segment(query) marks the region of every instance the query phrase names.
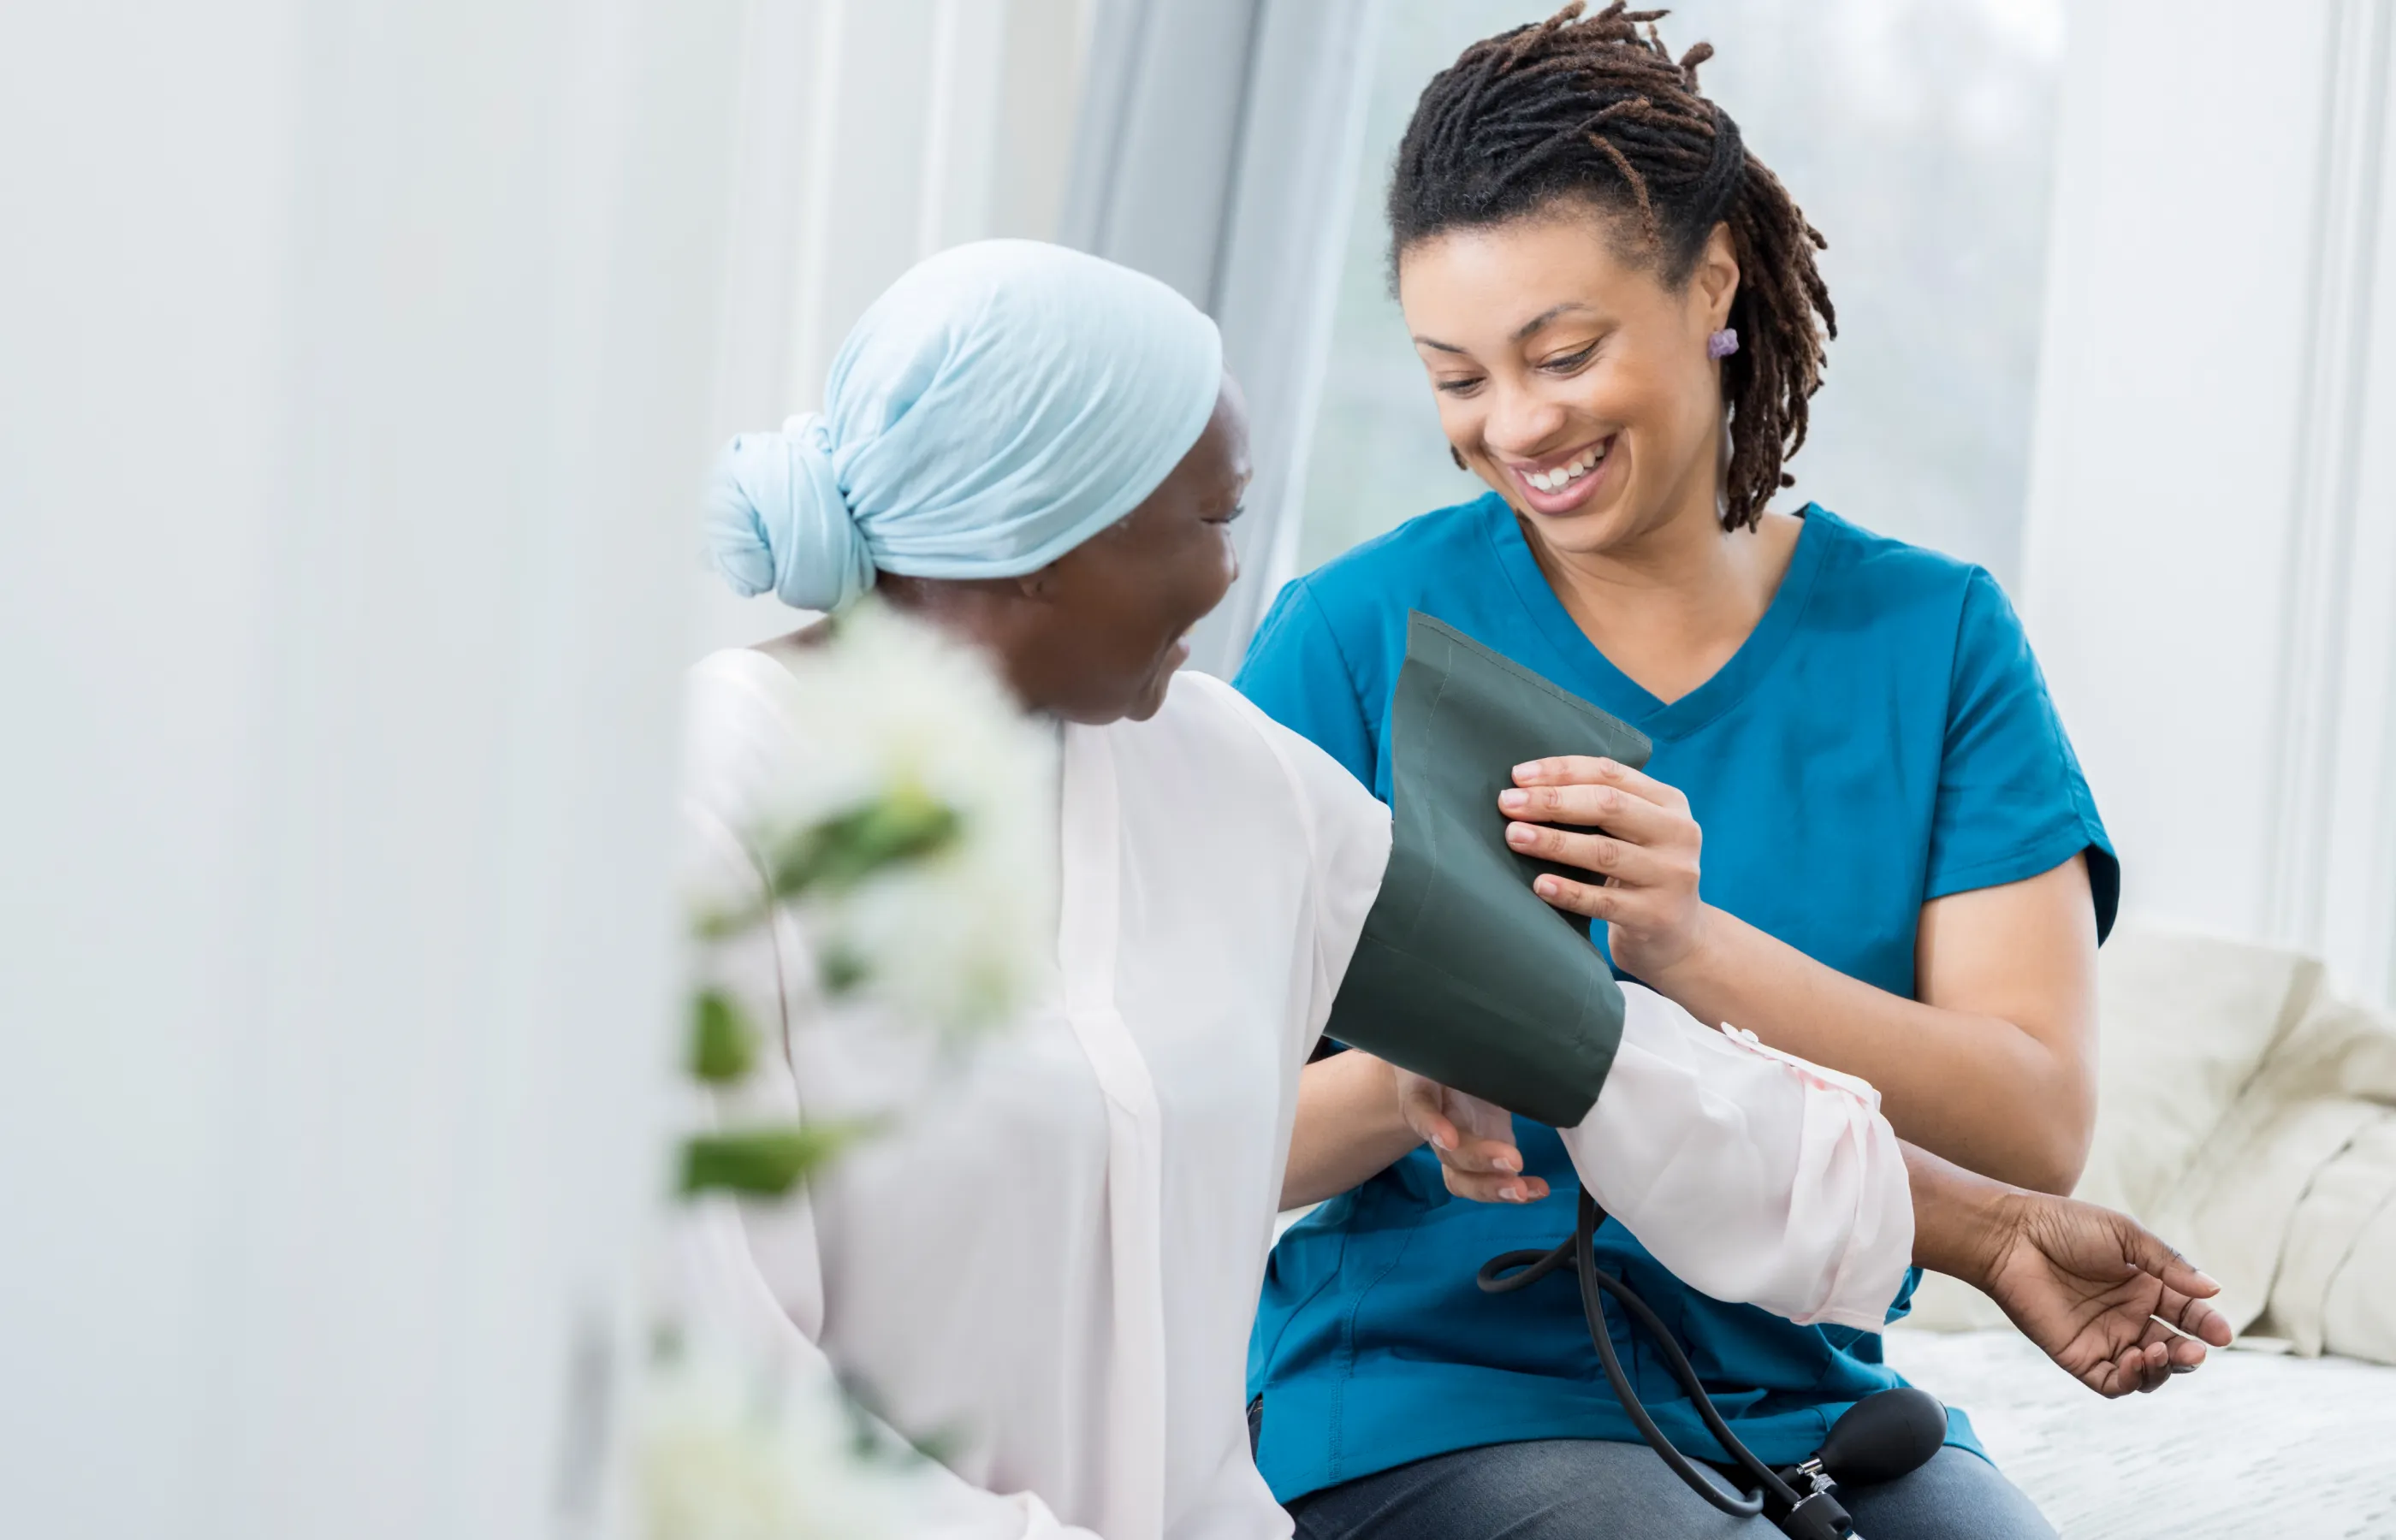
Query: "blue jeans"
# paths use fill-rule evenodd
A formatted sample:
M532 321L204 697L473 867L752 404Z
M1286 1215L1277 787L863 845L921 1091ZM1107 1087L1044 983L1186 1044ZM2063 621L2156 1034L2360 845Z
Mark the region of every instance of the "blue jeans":
M1765 1540L1780 1533L1768 1520L1730 1518L1703 1502L1645 1444L1584 1440L1546 1440L1474 1448L1435 1456L1307 1495L1290 1505L1299 1540L1644 1540L1666 1535L1706 1540ZM2031 1503L1991 1465L1968 1452L1947 1446L1921 1468L1884 1485L1838 1489L1836 1495L1852 1515L1860 1540L2054 1540L2055 1533Z

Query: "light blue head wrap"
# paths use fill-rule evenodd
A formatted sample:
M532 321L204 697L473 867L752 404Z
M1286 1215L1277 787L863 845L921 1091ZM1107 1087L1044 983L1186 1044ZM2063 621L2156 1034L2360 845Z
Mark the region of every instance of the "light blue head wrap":
M1125 516L1160 485L1204 431L1221 389L1221 344L1213 322L1164 283L1084 253L1043 243L1007 240L968 244L926 259L898 279L860 318L831 367L823 411L791 419L781 431L740 434L719 458L707 498L707 539L717 567L743 596L771 590L792 607L821 611L843 607L872 587L876 570L934 578L999 578L1032 572Z

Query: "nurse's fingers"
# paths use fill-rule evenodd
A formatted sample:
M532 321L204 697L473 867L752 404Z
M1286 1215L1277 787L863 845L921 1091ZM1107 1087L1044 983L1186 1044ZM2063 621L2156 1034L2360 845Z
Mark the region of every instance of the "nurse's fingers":
M1517 764L1511 774L1517 788L1577 785L1614 786L1657 805L1685 812L1689 803L1681 790L1610 758L1584 756L1556 756Z
M1437 1082L1404 1070L1397 1070L1397 1095L1400 1116L1411 1132L1441 1154L1455 1149L1460 1142L1459 1131L1445 1114L1444 1088Z
M1498 1109L1459 1096L1464 1111L1451 1117L1451 1091L1435 1081L1402 1069L1397 1071L1399 1110L1408 1128L1432 1148L1450 1193L1483 1202L1528 1202L1548 1196L1548 1184L1538 1177L1523 1175L1523 1158L1511 1136L1511 1120Z
M1482 1135L1458 1126L1443 1107L1444 1090L1434 1082L1410 1076L1416 1083L1401 1085L1400 1114L1410 1130L1431 1146L1445 1169L1468 1175L1512 1177L1522 1173L1522 1156L1511 1138Z
M1457 1163L1465 1171L1511 1175L1522 1171L1521 1156L1513 1140L1511 1118L1496 1108L1453 1092L1429 1078L1401 1069L1396 1070L1398 1106L1401 1118L1415 1135L1431 1146L1444 1162Z
M1538 1201L1548 1196L1550 1190L1546 1182L1536 1176L1481 1175L1458 1172L1443 1164L1443 1175L1448 1191L1455 1196L1484 1203L1525 1203Z
M1548 874L1542 874L1534 881L1533 887L1538 897L1555 908L1585 917L1615 923L1628 919L1635 889L1595 886Z
M1551 824L1602 828L1642 845L1694 842L1699 837L1697 824L1684 810L1667 807L1639 797L1623 789L1610 786L1575 785L1512 789L1499 792L1498 807L1508 816Z
M1543 872L1532 883L1535 894L1551 906L1591 920L1599 920L1644 936L1669 933L1685 904L1684 895L1661 886L1617 885L1601 886Z
M1686 852L1674 849L1649 849L1608 836L1574 833L1542 825L1515 822L1505 830L1510 847L1523 854L1581 869L1605 880L1632 888L1663 887L1676 892L1694 889L1698 876L1696 864Z

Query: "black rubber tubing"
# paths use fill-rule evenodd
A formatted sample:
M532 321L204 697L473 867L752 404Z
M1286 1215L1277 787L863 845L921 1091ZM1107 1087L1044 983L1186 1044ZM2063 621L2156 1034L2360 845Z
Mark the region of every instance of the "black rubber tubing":
M1739 1440L1720 1414L1686 1357L1659 1317L1624 1281L1596 1268L1593 1241L1605 1215L1585 1188L1581 1188L1575 1236L1547 1252L1517 1250L1492 1258L1480 1268L1476 1281L1484 1293L1511 1293L1567 1266L1577 1273L1586 1325L1606 1376L1625 1411L1651 1447L1694 1491L1718 1509L1732 1516L1751 1517L1763 1513L1767 1494L1794 1508L1801 1496ZM1725 1492L1671 1443L1640 1401L1615 1353L1604 1308L1604 1296L1613 1294L1657 1346L1669 1370L1721 1447L1764 1490L1753 1497L1735 1496Z

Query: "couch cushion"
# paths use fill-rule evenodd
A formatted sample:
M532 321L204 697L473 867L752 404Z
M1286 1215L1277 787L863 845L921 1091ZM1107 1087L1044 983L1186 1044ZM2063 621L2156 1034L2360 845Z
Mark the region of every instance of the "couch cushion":
M2321 964L2287 950L2123 923L2099 956L2098 1113L2095 1139L2077 1195L2146 1218L2178 1183L2270 1051L2311 1005L2321 988Z

